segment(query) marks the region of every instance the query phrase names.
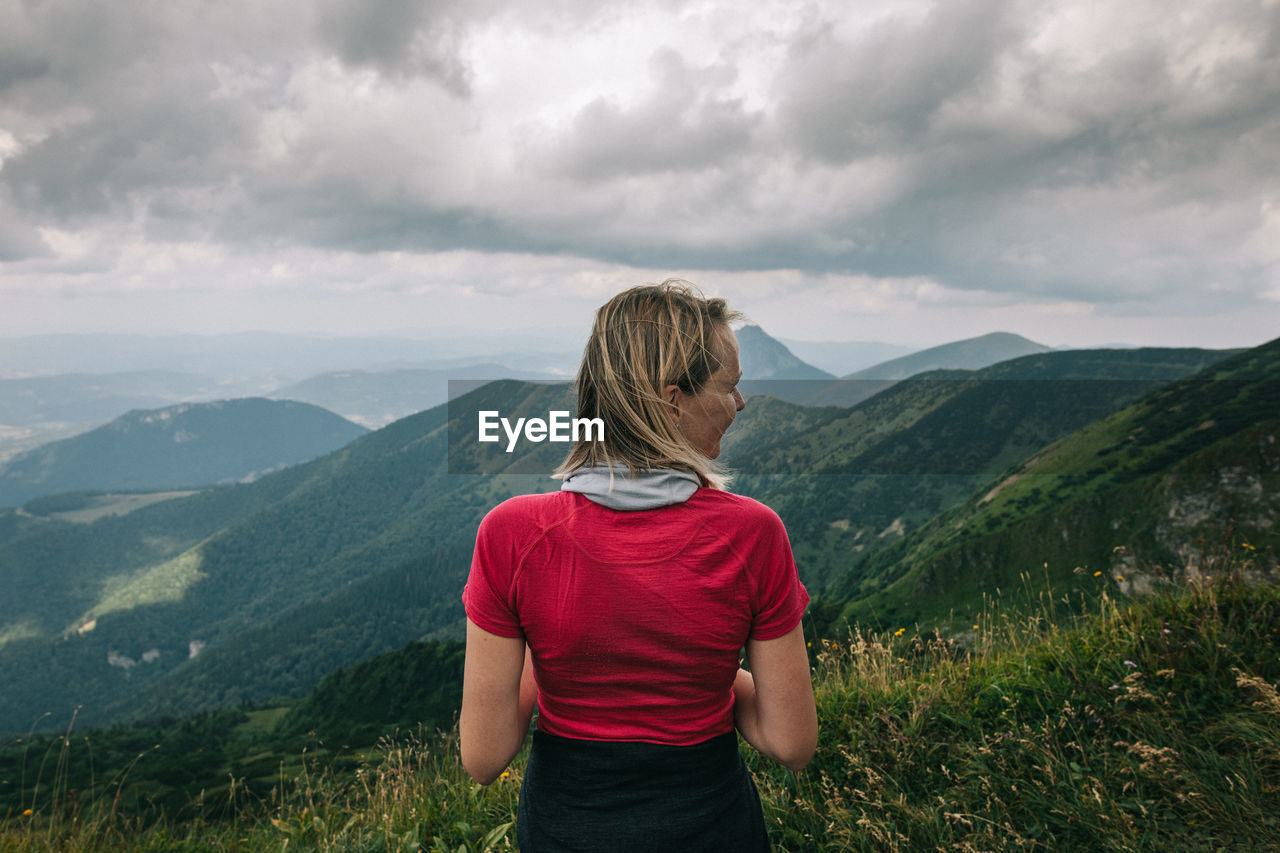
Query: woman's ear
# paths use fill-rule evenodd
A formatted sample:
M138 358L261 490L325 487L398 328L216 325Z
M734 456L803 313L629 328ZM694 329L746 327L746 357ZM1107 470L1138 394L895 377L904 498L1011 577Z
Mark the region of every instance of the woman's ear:
M663 392L664 397L670 408L670 414L677 426L681 403L683 394L677 385L672 384L664 387Z

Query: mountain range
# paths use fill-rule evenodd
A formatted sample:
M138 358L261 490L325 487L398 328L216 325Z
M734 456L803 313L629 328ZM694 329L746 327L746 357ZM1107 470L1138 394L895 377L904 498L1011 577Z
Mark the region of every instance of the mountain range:
M563 456L564 445L525 443L512 452L476 441L476 412L487 409L534 416L573 406L567 385L501 381L484 385L441 406L400 419L321 458L242 484L171 498L87 523L53 512L0 512L0 559L11 594L0 600L0 680L23 687L0 695L0 729L22 730L46 710L62 717L79 704L84 722L104 722L194 711L306 692L327 673L420 638L459 637L461 611L458 600L477 523L487 509L511 494L557 487L546 475ZM1044 352L983 369L924 374L852 407L810 407L762 396L751 400L724 441L724 460L739 472L734 489L767 500L787 522L804 579L816 595L815 622L832 623L869 596L898 595L898 555L942 512L953 511L1038 451L1193 374L1209 377L1231 354L1200 349ZM1212 420L1225 401L1197 397L1198 416ZM1260 364L1275 362L1277 353L1264 347L1254 352ZM902 596L894 616L920 604ZM1230 447L1240 430L1221 438Z
M23 451L94 429L132 410L252 396L268 396L314 403L372 428L444 401L443 383L415 375L416 370L454 378L509 376L568 376L574 368L581 349L563 338L514 334L460 336L450 330L425 337L321 337L265 333L153 336L113 334L47 335L0 339L0 463ZM517 364L521 370L475 371L475 364Z

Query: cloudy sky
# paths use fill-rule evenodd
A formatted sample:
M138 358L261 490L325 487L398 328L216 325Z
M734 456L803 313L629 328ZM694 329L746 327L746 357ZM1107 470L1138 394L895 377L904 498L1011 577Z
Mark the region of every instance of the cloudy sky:
M595 306L621 287L679 275L725 297L779 337L931 344L1004 329L1050 344L1253 345L1280 335L1280 3L1264 0L770 2L406 0L112 0L0 0L0 335L93 330L212 332L257 329L351 333L444 329L581 330Z

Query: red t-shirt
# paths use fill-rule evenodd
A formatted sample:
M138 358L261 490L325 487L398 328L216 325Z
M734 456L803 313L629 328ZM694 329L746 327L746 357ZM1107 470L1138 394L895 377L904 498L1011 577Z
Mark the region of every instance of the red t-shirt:
M741 650L747 639L770 640L790 632L798 623L810 598L798 577L785 527L773 511L756 500L702 487L686 502L650 510L617 511L598 505L579 493L563 492L515 497L494 508L482 521L463 600L468 617L483 630L505 637L523 637L531 649L538 686L539 729L550 734L580 739L641 741L677 745L695 744L733 730L733 685Z

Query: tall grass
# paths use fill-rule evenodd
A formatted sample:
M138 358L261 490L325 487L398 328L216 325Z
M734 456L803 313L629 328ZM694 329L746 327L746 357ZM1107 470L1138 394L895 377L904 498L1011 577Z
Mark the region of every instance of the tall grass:
M821 728L819 752L808 769L795 775L748 752L776 847L779 851L1228 850L1280 849L1280 594L1273 586L1247 582L1235 552L1211 579L1183 585L1159 584L1155 596L1126 600L1112 578L1098 577L1099 593L1070 603L1046 593L1026 592L1016 607L994 599L969 630L947 640L907 628L814 641L814 673ZM223 813L181 821L124 819L103 801L91 815L59 804L56 783L34 799L32 815L8 815L0 832L0 851L162 850L481 851L514 849L514 816L523 758L489 789L474 785L459 767L454 733L384 740L354 773L335 774L317 757L255 802L230 792Z
M968 647L903 631L820 643L815 679L822 729L819 756L796 778L758 762L757 771L778 845L784 850L1280 850L1280 658L1277 654L1280 600L1274 587L1246 584L1233 559L1222 577L1180 588L1165 584L1157 595L1141 601L1121 600L1106 590L1064 617L1060 603L1042 595L1035 606L1005 611L992 602L966 639Z
M78 853L113 850L148 851L374 851L443 851L465 853L514 848L514 814L520 779L515 767L489 789L473 784L457 762L456 733L436 734L427 739L420 734L384 738L353 773L334 774L328 758L304 756L298 773L283 777L268 797L256 799L234 781L215 801L199 803L190 817L177 822L162 816L126 816L99 801L90 815L66 819L67 803L53 795L20 815L9 815L0 829L0 851Z
M51 850L88 851L101 849L102 842L114 834L110 831L120 824L120 799L124 783L134 763L100 784L94 772L92 747L89 737L80 738L73 735L78 708L62 735L45 743L37 755L24 749L21 772L18 781L22 795L16 813L7 813L0 822L0 850ZM78 749L83 744L90 782L87 790L81 790L70 783L70 767L73 760L73 742ZM24 741L32 743L33 726Z

